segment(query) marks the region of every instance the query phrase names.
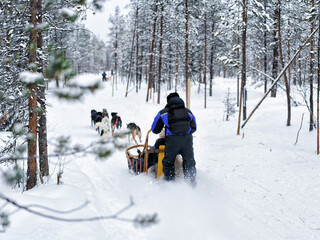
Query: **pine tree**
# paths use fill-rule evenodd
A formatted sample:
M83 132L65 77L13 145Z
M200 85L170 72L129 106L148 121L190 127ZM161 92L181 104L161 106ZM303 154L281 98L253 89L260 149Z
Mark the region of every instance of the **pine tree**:
M28 101L29 109L29 118L28 133L30 134L28 138L28 161L27 180L27 184L26 186L27 190L32 189L37 183L37 163L36 159L37 149L37 87L36 83L31 83L28 88L29 88L29 103ZM31 30L30 34L29 55L29 66L32 66L34 72L37 69L32 65L36 64L37 50L37 29L36 31L37 23L37 0L30 0L30 18Z

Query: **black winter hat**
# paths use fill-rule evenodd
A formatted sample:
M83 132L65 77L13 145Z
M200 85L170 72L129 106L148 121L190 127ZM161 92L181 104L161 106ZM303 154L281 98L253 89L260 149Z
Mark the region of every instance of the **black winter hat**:
M174 97L180 97L178 93L177 92L174 92L170 93L167 97L167 101L168 103L170 99Z

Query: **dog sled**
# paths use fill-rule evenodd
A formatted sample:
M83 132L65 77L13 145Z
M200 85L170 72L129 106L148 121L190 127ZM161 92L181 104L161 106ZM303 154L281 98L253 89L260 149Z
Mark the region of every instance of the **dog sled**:
M149 145L148 142L149 135L151 131L152 130L149 130L146 136L145 144L135 145L127 148L125 152L128 164L128 167L131 173L138 175L139 174L144 173L148 175L148 169L152 166L156 166L156 178L159 178L163 175L163 171L162 160L164 158L165 146L160 144L159 149L154 149L153 146ZM153 156L152 162L149 158L151 156Z

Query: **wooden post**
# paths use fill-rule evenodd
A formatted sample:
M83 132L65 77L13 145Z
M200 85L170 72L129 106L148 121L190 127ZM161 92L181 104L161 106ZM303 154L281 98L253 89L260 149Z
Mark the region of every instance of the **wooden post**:
M189 78L187 81L187 95L186 104L188 109L190 109L190 82L191 82Z
M112 98L114 95L114 75L112 75Z

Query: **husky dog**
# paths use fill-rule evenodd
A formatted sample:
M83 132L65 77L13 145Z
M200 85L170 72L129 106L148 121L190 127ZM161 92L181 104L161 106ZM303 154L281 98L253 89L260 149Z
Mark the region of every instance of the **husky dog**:
M106 115L109 119L109 115L108 112L106 108L103 108L102 113L102 114L103 119Z
M114 132L116 128L118 129L122 127L122 121L120 117L117 113L118 112L111 112L111 117L112 115L111 121L111 125L112 135L114 135Z
M91 111L91 126L94 126L95 122L95 117L97 113L97 111L93 109Z
M142 142L141 137L142 136L140 127L136 125L136 124L132 122L132 123L127 124L127 128L131 130L132 132L132 137L135 143L138 144L135 138L137 134L141 143ZM130 133L129 135L129 145L130 143Z
M109 119L106 115L101 121L102 122L98 122L95 124L95 128L98 129L100 129L100 135L103 137L110 137L110 133L111 131L110 126Z
M102 122L101 121L103 117L101 116L103 116L102 112L97 112L97 111L93 109L92 111L91 109L91 125L94 125L98 122Z

